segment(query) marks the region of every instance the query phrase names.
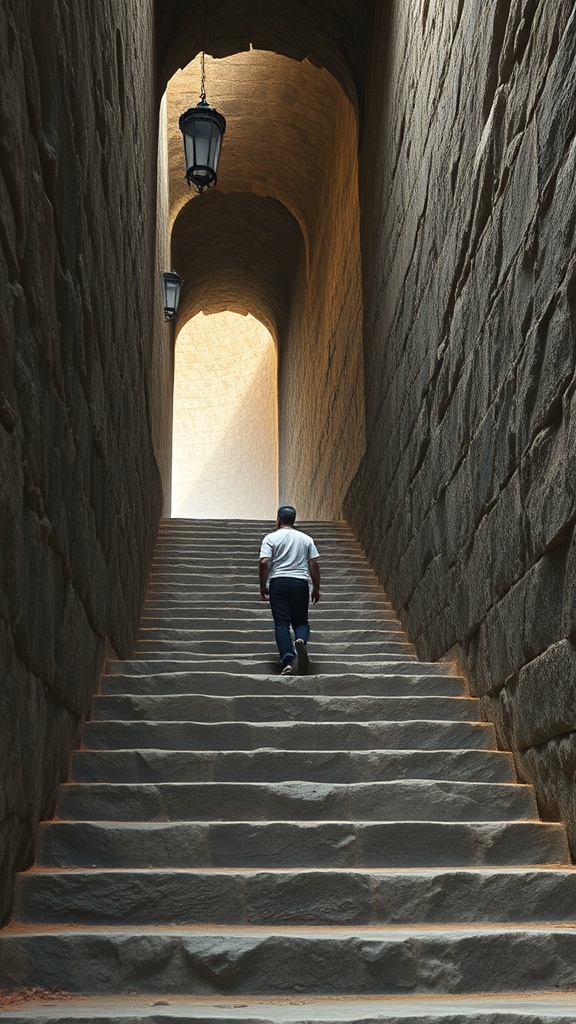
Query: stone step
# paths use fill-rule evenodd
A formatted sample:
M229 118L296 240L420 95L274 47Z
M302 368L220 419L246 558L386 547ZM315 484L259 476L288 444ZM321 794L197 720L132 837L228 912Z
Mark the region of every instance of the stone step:
M260 598L258 588L254 587L251 592L247 591L244 595L234 595L233 600L217 591L209 592L191 592L191 588L178 590L171 592L168 588L158 593L145 595L144 614L155 613L167 608L176 614L186 609L197 610L204 608L210 613L234 614L238 618L246 612L270 617L269 603ZM388 613L394 618L395 612L391 605L376 590L369 595L364 592L348 593L327 593L323 591L320 604L311 609L311 617L331 617L335 623L335 628L345 620L341 615L349 610L357 615L365 613L378 616Z
M213 621L206 628L200 629L196 626L179 627L169 626L157 626L153 627L141 624L138 634L138 640L160 640L171 643L188 642L192 640L236 640L242 643L265 640L270 641L273 631L272 621L255 622L248 631L244 625L240 626L215 627ZM316 626L314 633L314 643L385 643L391 640L407 643L405 632L394 623L387 624L381 623L371 629L346 627L339 630Z
M240 871L230 870L156 870L152 869L29 871L18 877L14 912L19 922L36 924L133 925L191 924L254 925L389 925L536 922L574 922L576 918L576 872L570 869L479 869L361 870Z
M188 533L196 528L204 533L212 529L219 533L228 530L235 534L256 529L272 531L275 527L276 518L259 519L211 518L161 517L159 525L160 534L166 532L171 533L181 530ZM335 520L297 519L296 528L305 532L312 528L323 529L330 531L337 535L341 534L353 536L351 529L347 521L343 519Z
M212 994L260 995L305 993L338 995L432 993L525 992L576 986L576 930L546 925L475 927L453 925L420 929L407 927L319 928L290 927L229 929L223 933L215 926L126 929L75 927L55 929L8 928L0 938L0 985L7 993L20 987L23 976L29 986L91 994L159 993L206 996Z
M256 550L249 552L222 553L217 549L195 551L170 547L163 552L158 550L151 561L152 571L162 570L187 571L199 569L204 572L213 569L220 571L232 568L236 571L244 571L253 577L257 574L259 558ZM347 553L344 559L341 552L337 554L323 554L320 560L322 573L329 575L358 575L361 579L366 575L374 579L378 579L365 556L359 553Z
M67 783L60 786L56 808L56 815L64 820L153 821L193 821L197 820L248 821L507 821L535 818L536 806L532 787L513 783L478 783L420 780L342 784L298 781L276 783L232 782L182 783Z
M265 749L253 751L169 751L128 749L124 750L75 751L72 758L70 779L74 782L202 782L221 781L276 782L294 780L349 783L409 779L433 779L449 781L515 782L512 756L505 752L480 750L400 751L298 751Z
M160 530L157 536L156 550L166 547L174 549L180 546L196 546L200 548L235 551L243 547L254 547L259 551L264 537L273 532L268 523L245 531L231 531L225 532L203 528L168 532ZM330 545L344 552L353 551L365 554L362 547L351 531L339 533L315 525L308 527L301 526L298 531L310 537L319 545Z
M87 998L68 996L62 1001L53 993L40 994L37 1001L25 996L21 1001L11 998L11 1009L0 1011L0 1020L5 1024L45 1024L56 1021L69 1021L73 1024L158 1024L180 1024L184 1021L198 1024L256 1024L387 1024L565 1024L576 1019L576 997L573 993L531 992L524 995L509 992L485 995L381 996L331 999L326 997L315 997L311 1000L291 994L283 998L260 999L220 995L211 1001L203 997L162 997L156 992L144 997Z
M204 573L152 573L149 578L147 592L148 596L162 592L176 594L187 591L208 595L215 594L226 598L245 593L253 593L260 601L258 575L256 571L235 573L226 571L221 573L214 572ZM322 600L333 594L337 596L349 593L354 596L376 599L389 606L385 593L375 577L360 581L354 573L349 576L323 578L321 586Z
M569 857L565 828L562 824L537 821L473 822L178 822L73 822L53 820L39 826L36 863L41 867L176 868L214 867L231 868L300 868L304 867L351 868L396 868L525 865L568 865Z
M175 657L180 654L219 655L226 660L231 657L266 655L276 652L273 638L269 634L268 639L255 639L243 632L240 639L208 639L203 636L188 640L138 639L135 646L135 655L166 652ZM399 657L410 656L414 657L414 649L407 641L381 640L375 642L347 640L340 642L332 641L324 642L315 637L311 642L311 651L316 659L321 654L334 656L385 655Z
M163 552L156 551L151 563L151 571L197 572L208 573L215 567L220 571L231 570L235 572L240 571L253 577L258 569L259 558L250 552L226 552L219 549L192 551L170 549ZM366 558L360 554L347 554L345 558L339 550L337 554L327 555L321 558L321 568L331 576L337 577L344 576L362 579L369 578L377 581L377 576Z
M121 663L112 661L107 663L107 671L114 671L121 664L125 673L141 675L192 670L200 672L211 672L224 667L228 674L240 676L249 675L278 677L280 673L280 665L277 654L270 648L268 654L252 657L247 655L224 659L221 655L193 655L181 653L168 657L166 652L150 652ZM315 654L312 647L309 651L310 663L306 678L316 675L348 675L365 671L369 675L399 671L400 666L406 666L406 674L412 674L424 663L418 663L415 656L404 655L399 662L397 654L383 655L350 655L336 657L321 653ZM439 675L444 667L438 666Z
M116 671L105 674L100 681L100 694L109 694L209 694L227 696L304 694L331 697L350 695L361 695L381 697L418 696L466 696L466 688L463 678L455 676L403 674L397 671L388 675L374 675L351 673L334 676L283 676L239 675L215 671L207 672L179 671L137 675ZM409 664L412 672L417 671L420 665Z
M266 630L269 636L274 625L268 606L262 603L253 607L244 609L241 620L235 608L222 609L217 613L212 609L207 609L200 604L175 611L168 606L163 610L147 609L141 620L140 629L174 628L179 629L240 629L251 634L253 630ZM375 630L403 630L399 621L392 613L369 613L356 609L349 609L344 620L347 629ZM337 634L343 631L344 627L343 621L332 612L316 605L310 613L315 636L322 630Z
M214 722L282 722L286 721L325 722L398 721L413 720L480 721L480 701L469 697L415 696L382 697L368 696L334 696L284 695L218 696L202 694L194 695L139 695L122 694L113 696L96 696L93 700L93 720L132 721L136 720Z
M187 526L181 529L166 530L160 526L156 545L185 543L214 544L233 548L237 545L255 543L259 546L264 536L275 531L275 526L265 522L249 524L247 528L232 528L223 530L217 525L212 526L199 523L197 526ZM306 534L316 540L336 544L343 547L352 546L356 549L362 550L351 529L335 530L328 525L317 523L305 524L301 523L296 526L297 531Z
M419 720L410 722L332 723L308 723L296 722L267 724L246 722L217 723L128 721L86 722L83 731L83 748L88 749L112 749L149 748L171 750L250 750L268 748L299 750L364 750L379 749L410 750L469 749L496 749L494 726L490 723L453 722Z
M163 593L177 595L178 593L195 592L204 595L214 594L226 600L233 600L236 596L251 595L260 600L258 581L255 573L252 578L247 573L231 574L200 574L166 573L158 574L152 573L149 577L147 592L148 597ZM338 578L330 577L328 582L322 582L322 598L349 595L360 595L385 601L385 597L379 583L374 579L360 581L354 576Z
M278 662L274 664L268 678L264 683L261 664L258 662L258 671L252 674L244 669L240 674L234 669L224 668L220 665L199 666L198 659L190 659L188 665L179 660L174 662L166 661L166 667L162 667L157 660L147 663L145 659L119 661L108 660L106 672L112 674L143 676L178 673L212 678L216 675L223 675L227 678L238 678L239 685L248 685L251 679L254 684L264 687L280 685L301 685L302 680L296 683L296 677L292 678L280 677ZM361 671L357 671L352 667L347 670L340 663L337 672L323 671L319 676L314 678L309 675L304 678L310 686L338 687L344 680L365 678L368 682L372 679L382 679L407 676L411 677L436 676L446 680L447 665L440 663L431 663L404 659L400 661L389 661L372 669L364 664L360 664Z

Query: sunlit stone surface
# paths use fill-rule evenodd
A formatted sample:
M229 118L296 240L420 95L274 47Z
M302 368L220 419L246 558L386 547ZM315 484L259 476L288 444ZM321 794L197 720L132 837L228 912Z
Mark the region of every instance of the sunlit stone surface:
M276 363L276 349L270 333L254 317L225 312L209 316L201 314L191 320L180 333L176 344L175 367L172 515L186 517L273 518L277 505L278 449Z

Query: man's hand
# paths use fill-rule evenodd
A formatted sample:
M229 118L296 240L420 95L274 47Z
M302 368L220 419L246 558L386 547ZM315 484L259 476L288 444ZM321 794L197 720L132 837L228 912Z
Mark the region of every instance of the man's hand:
M269 600L269 593L267 584L268 578L270 558L260 558L259 563L259 571L260 593L261 599L265 601Z
M311 596L312 604L315 605L319 602L320 598L320 593L319 589L315 588L313 588L311 594Z

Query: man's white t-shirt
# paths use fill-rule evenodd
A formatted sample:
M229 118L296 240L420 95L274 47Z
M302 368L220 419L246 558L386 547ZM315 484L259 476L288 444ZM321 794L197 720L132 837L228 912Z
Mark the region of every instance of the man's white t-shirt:
M309 580L308 559L319 557L313 539L301 531L288 527L281 527L275 531L265 536L261 544L260 558L271 558L271 565L268 580L281 576L286 576Z

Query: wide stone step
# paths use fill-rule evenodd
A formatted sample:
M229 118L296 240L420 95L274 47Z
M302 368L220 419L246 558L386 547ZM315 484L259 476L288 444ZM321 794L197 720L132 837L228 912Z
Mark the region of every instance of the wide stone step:
M313 867L343 868L495 866L512 865L567 865L569 858L565 829L561 824L536 821L470 822L204 822L137 823L52 821L39 826L37 861L40 866L193 868L197 867L250 868Z
M257 577L250 578L243 574L235 576L228 574L223 575L211 574L150 574L146 596L152 598L156 595L186 593L213 594L228 601L244 595L260 600ZM375 579L360 581L353 575L349 577L330 578L328 582L323 582L321 588L322 599L336 598L347 595L359 595L378 600L386 600L379 584Z
M86 722L83 732L83 746L87 749L150 748L172 750L252 750L265 747L298 750L367 750L376 749L419 750L496 748L494 726L489 723L426 721L367 723L307 723L295 722L268 724L245 722L221 723L118 721Z
M477 783L418 780L345 784L305 782L301 780L277 783L229 782L188 783L66 783L59 788L56 813L61 819L124 821L190 821L194 820L303 821L505 821L535 818L536 806L532 787L505 783Z
M156 554L161 555L164 551L178 555L187 552L195 552L200 558L203 553L207 555L223 555L233 558L243 554L258 559L264 534L254 531L243 536L219 537L213 533L204 535L200 533L167 537L160 533L156 545ZM321 558L330 556L346 561L351 557L358 556L366 562L366 555L362 547L351 535L345 536L332 535L315 531L308 534L315 542Z
M257 573L250 577L245 574L240 574L237 579L218 573L211 573L204 576L191 575L187 578L179 574L157 578L153 575L149 579L147 598L152 599L158 596L187 596L211 597L224 601L238 599L243 595L261 603ZM357 581L354 575L348 578L323 580L321 587L321 601L325 602L348 595L351 600L364 600L390 607L389 601L376 579L366 583Z
M181 608L175 611L168 606L162 611L148 608L141 620L141 629L193 629L197 631L204 629L242 629L251 633L255 630L266 630L269 636L273 626L273 621L268 607L264 604L244 609L241 618L235 608L207 609L199 602L195 607ZM369 613L356 609L349 609L345 621L348 629L402 630L398 620L392 613L386 612ZM338 634L343 630L343 621L332 612L315 606L310 616L316 636L320 630Z
M152 652L136 656L132 660L121 663L126 674L145 675L192 670L204 673L224 668L229 675L244 676L276 677L280 675L280 664L277 654L270 649L268 654L255 657L245 656L223 659L222 655L192 655L183 653L168 657L166 652ZM414 674L422 664L417 662L415 657L403 655L400 662L397 655L350 655L335 657L321 653L316 654L309 648L310 664L306 678L316 675L343 675L358 674L364 671L369 675L396 673L404 667L407 674ZM109 662L107 668L114 673L120 662ZM438 666L438 674L443 670L443 666Z
M82 928L5 931L0 938L0 986L7 992L18 988L25 976L28 986L61 989L74 993L139 993L271 995L302 993L330 995L493 992L514 990L524 992L576 985L576 930L543 925L499 927L445 926L423 930L397 927L311 929L303 927L230 930L221 935L216 927L109 929Z
M169 609L177 614L183 610L206 608L206 614L211 613L235 614L237 619L246 615L255 614L272 619L268 602L262 600L256 587L251 593L247 590L244 595L238 594L228 598L221 593L216 591L199 593L184 588L172 593L167 589L160 590L156 593L147 593L144 604L144 613L151 609L156 610ZM315 621L316 613L320 617L332 616L338 629L338 622L347 621L341 617L344 611L375 615L395 615L395 611L389 603L376 592L369 594L363 592L347 593L342 591L338 594L322 592L321 604L311 609L311 619Z
M158 533L156 547L159 551L162 547L197 546L218 551L223 550L233 552L243 548L255 548L258 553L264 536L275 531L270 529L270 523L250 530L222 532L217 530L205 529L182 531L174 531L169 534L162 530ZM359 552L365 556L364 550L351 531L339 533L316 526L308 527L301 526L298 532L305 534L313 539L317 545L331 546L341 551Z
M334 676L283 676L278 674L274 676L248 675L240 676L230 673L214 671L208 672L180 671L135 675L118 671L106 673L100 680L100 694L116 694L129 693L151 695L186 693L209 694L226 696L303 694L333 697L348 695L361 695L381 697L418 696L466 696L466 687L462 677L434 675L408 675L396 671L387 675L374 675L351 673ZM420 665L410 665L412 672L417 671Z
M151 562L152 572L160 571L185 572L206 572L215 567L222 571L242 572L253 579L257 571L259 559L251 553L236 553L230 554L216 550L204 550L197 553L171 550L163 553L157 551ZM331 577L351 576L360 579L369 578L373 580L379 579L366 558L359 554L343 557L340 551L337 555L327 555L321 559L321 567Z
M29 923L74 923L90 925L218 924L227 925L388 925L533 922L574 922L576 918L576 872L570 869L482 869L466 870L382 870L378 871L312 870L290 871L178 870L63 870L58 872L30 871L19 876L14 910L18 921Z
M70 779L74 782L206 782L219 781L276 782L294 780L349 783L354 782L393 781L401 779L431 779L459 781L514 782L512 755L503 752L481 750L401 751L336 751L332 752L277 750L264 749L253 751L170 751L126 750L75 751L72 758Z
M227 625L217 626L213 620L204 628L199 628L196 624L179 627L169 624L153 627L142 624L138 636L138 642L150 641L168 643L180 643L200 640L207 641L233 641L243 644L263 641L269 643L273 634L272 619L256 622L247 629L245 625ZM407 644L406 633L393 623L389 625L381 623L377 628L350 628L349 624L344 628L338 629L316 624L314 631L314 644L341 644L387 643L392 642Z
M178 654L219 655L226 659L232 657L267 655L275 648L273 639L255 639L244 633L241 639L208 639L203 636L188 640L138 639L135 649L136 654L147 654L167 652L174 656ZM407 641L381 640L374 642L349 640L324 642L315 637L311 643L313 652L316 658L322 654L332 656L389 655L397 657L414 657L414 649Z
M576 1019L576 996L572 993L554 991L547 993L531 992L524 996L508 992L495 995L389 996L345 998L314 997L312 1001L291 995L271 999L252 997L238 1002L237 997L218 995L210 1001L202 997L159 997L157 992L144 998L115 996L112 1002L104 996L87 999L68 995L63 1003L53 993L35 1001L25 996L20 1004L12 997L12 1009L0 1012L2 1024L43 1024L56 1021L69 1021L77 1024L153 1024L182 1024L183 1020L198 1024L255 1024L385 1024L565 1024Z
M140 676L170 674L174 673L202 676L208 674L211 679L213 674L223 674L228 677L237 677L239 685L249 684L251 679L255 682L259 680L264 692L268 692L266 687L277 684L288 685L288 678L279 676L279 668L277 662L266 681L262 680L261 665L257 672L252 675L244 670L239 677L237 672L221 665L198 666L198 659L190 660L188 666L179 660L173 662L167 661L164 669L156 660L147 663L145 659L117 661L107 661L107 672L111 674L119 673L126 676L131 675ZM351 668L347 669L339 663L338 672L332 673L325 671L318 678L304 677L311 686L322 685L338 687L341 680L364 678L368 679L407 676L436 676L446 679L446 665L439 663L431 663L402 659L401 661L389 662L372 670L362 663L360 673ZM294 684L295 677L289 680L290 685Z
M93 720L125 720L220 722L268 722L293 721L316 722L433 720L462 721L480 721L480 700L466 697L418 696L381 697L369 696L328 696L288 695L216 696L204 694L194 695L135 695L124 694L113 696L96 696L93 701Z
M151 564L151 579L156 578L157 574L164 576L169 575L201 576L207 579L241 577L253 583L258 580L259 553L257 549L228 552L219 549L164 553L156 552ZM320 567L323 578L327 581L347 580L361 584L375 585L381 587L378 577L366 559L358 556L354 558L343 554L339 549L331 553L326 552L324 558L320 558Z

